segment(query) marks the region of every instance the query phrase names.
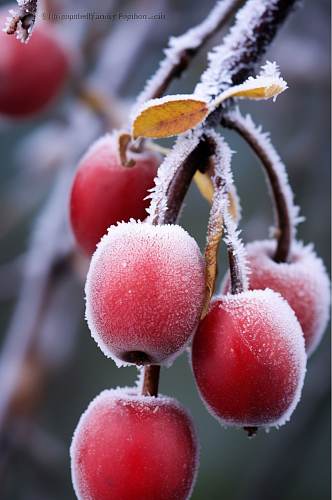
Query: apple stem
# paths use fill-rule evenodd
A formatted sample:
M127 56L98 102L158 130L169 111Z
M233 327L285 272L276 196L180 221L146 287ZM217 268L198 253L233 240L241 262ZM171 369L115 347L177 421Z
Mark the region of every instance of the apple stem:
M276 236L277 241L277 245L274 257L274 262L287 262L289 258L291 246L294 235L294 229L296 222L297 208L293 203L293 195L288 183L286 171L271 143L265 143L269 140L261 133L260 129L255 129L252 123L248 124L246 119L242 117L238 110L234 113L230 113L224 116L222 122L223 125L236 131L244 139L260 160L265 171L269 182L275 206L278 228ZM275 163L279 162L279 168Z
M235 295L243 292L245 289L242 278L242 275L240 271L236 257L235 257L233 248L230 248L230 245L228 245L228 257L230 274L231 286L231 294Z
M160 365L149 365L144 367L144 375L142 391L142 396L149 396L158 397L159 376L160 374Z
M246 426L242 428L246 431L249 438L255 437L256 433L257 435L258 427L252 426Z

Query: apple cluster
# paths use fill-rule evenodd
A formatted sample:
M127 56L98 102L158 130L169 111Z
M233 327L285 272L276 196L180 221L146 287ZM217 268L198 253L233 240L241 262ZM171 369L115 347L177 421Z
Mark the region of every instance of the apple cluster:
M92 336L104 354L114 360L117 365L169 365L188 347L194 377L202 399L208 409L222 424L244 428L249 432L258 428L279 427L288 421L300 399L306 368L307 356L317 347L327 323L329 282L324 266L311 247L294 242L289 260L283 264L273 261L275 241L256 242L246 246L250 271L250 289L232 295L230 275L225 276L220 294L212 300L208 313L201 319L206 290L204 259L196 242L183 228L175 224L153 225L149 219L144 220L147 194L153 183L159 161L156 155L148 152L132 153L136 165L122 166L115 135L107 135L94 144L79 163L73 182L70 200L70 214L73 231L79 246L91 259L86 282L86 317ZM192 420L186 411L173 399L159 395L141 395L138 388L106 390L94 400L83 414L74 434L71 450L72 476L76 494L79 499L147 499L183 500L189 498L194 484L198 465L198 446Z

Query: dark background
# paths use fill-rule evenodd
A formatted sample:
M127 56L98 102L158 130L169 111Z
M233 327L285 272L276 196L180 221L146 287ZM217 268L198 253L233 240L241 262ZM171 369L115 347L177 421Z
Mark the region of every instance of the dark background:
M330 496L330 338L327 332L321 344L309 362L302 399L289 424L277 431L261 432L250 441L242 430L224 429L209 415L199 399L185 354L170 369L163 369L161 375L161 392L176 397L191 410L198 429L201 445L201 463L193 499L226 500L327 500ZM318 254L328 263L330 254L330 87L329 44L330 8L328 0L305 0L280 32L265 59L278 61L289 88L276 102L241 103L241 108L251 112L255 121L271 132L273 141L288 167L291 184L306 221L299 226L299 239L314 243ZM56 362L47 381L46 391L33 418L34 424L15 445L6 458L0 483L0 497L6 500L73 499L68 452L72 434L80 415L92 398L105 388L134 384L136 368L117 369L112 361L105 358L91 338L83 318L83 286L77 278L66 287L68 301L58 301L54 315L59 315L58 342L64 344L59 350L62 362ZM51 153L77 147L74 136L67 140L61 135L61 123L73 100L73 89L69 84L63 95L50 110L38 118L20 123L0 122L1 171L0 230L0 340L5 338L19 291L23 266L21 257L28 249L31 230L54 185L57 168L48 157ZM165 20L150 22L145 38L119 91L123 98L130 99L140 91L145 81L155 70L169 36L179 34L202 19L213 5L213 1L175 0L158 4L150 2L115 2L113 12L165 12ZM233 162L235 179L242 202L243 216L241 223L244 241L266 238L272 222L272 212L262 172L253 155L235 134L227 132L226 136L236 154ZM204 248L208 206L193 186L186 201L181 223ZM204 49L184 77L172 85L168 93L191 92L207 62ZM114 53L107 53L110 60L115 57L121 70L122 55L136 40L135 36L144 21L131 21L130 34ZM88 0L65 5L66 12L105 11L111 2ZM79 49L78 33L87 28L83 21L61 23L60 29L63 37ZM226 268L224 250L220 257L220 278ZM107 74L109 81L117 77L117 70ZM114 23L105 28L111 32L120 26ZM94 71L93 57L87 68ZM107 87L108 81L99 82L101 87ZM103 78L97 71L97 81ZM75 122L75 109L71 118Z

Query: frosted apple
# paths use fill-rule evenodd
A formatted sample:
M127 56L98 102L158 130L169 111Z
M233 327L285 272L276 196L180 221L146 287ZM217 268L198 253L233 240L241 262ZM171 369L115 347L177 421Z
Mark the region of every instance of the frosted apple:
M144 364L170 362L184 350L197 326L203 305L205 286L205 271L204 260L196 242L182 227L175 225L155 226L145 223L131 221L110 227L107 234L102 239L91 261L86 283L86 316L92 335L104 353L114 359L118 364L129 363Z
M318 258L311 245L304 246L299 242L293 242L289 259L287 263L276 263L273 259L276 243L272 240L252 242L246 246L248 262L250 269L250 289L263 289L268 287L281 294L287 301L294 311L301 325L304 335L307 354L310 355L317 347L327 326L329 316L330 294L330 282L322 260ZM224 291L229 290L229 277L223 287Z
M75 431L70 451L73 483L78 500L157 500L184 500L189 498L194 484L198 463L198 449L196 435L191 418L178 402L168 397L141 397L123 390L106 390L90 403L89 407L83 414Z
M138 154L130 153L130 158L135 161L135 165L129 168L121 165L116 144L116 139L114 135L107 134L94 143L79 163L72 186L70 201L70 214L71 224L77 241L81 248L89 255L93 253L101 237L106 233L109 226L115 224L119 221L127 221L131 218L138 219L145 219L147 215L146 210L150 202L145 199L148 194L148 190L153 187L159 163L159 156L146 152Z
M40 23L35 28L32 36L27 44L23 44L13 35L9 35L0 30L0 113L8 116L17 118L29 116L40 111L55 98L62 88L69 72L69 58L64 48L59 41L51 26ZM2 10L0 16L0 21L3 26L8 13Z
M201 397L213 414L224 424L245 427L268 426L281 426L289 419L300 398L306 367L306 357L302 331L293 311L285 300L278 294L270 289L244 292L236 295L219 296L212 304L210 310L200 325L195 335L192 348L192 365L194 374Z

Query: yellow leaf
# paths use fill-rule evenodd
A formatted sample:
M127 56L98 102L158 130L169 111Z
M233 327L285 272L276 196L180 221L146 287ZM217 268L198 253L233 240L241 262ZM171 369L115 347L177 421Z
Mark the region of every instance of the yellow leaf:
M202 122L207 115L209 111L207 103L192 96L187 96L168 96L165 98L151 100L136 116L133 121L132 132L133 137L161 138L174 136L185 132Z
M217 262L218 252L221 240L223 233L223 219L220 215L218 221L215 221L213 231L208 233L208 240L204 255L205 257L205 287L205 299L201 317L202 319L207 314L212 295L213 295L215 287L217 274Z
M214 190L213 183L210 175L208 172L203 174L199 171L197 171L194 176L194 180L198 189L203 197L211 204L213 200ZM237 197L236 190L228 192L229 204L229 211L234 221L238 222L240 218L240 212L239 203Z
M256 78L250 77L243 83L232 87L226 90L215 99L210 105L210 110L212 111L217 107L225 100L229 98L245 98L255 100L261 100L273 98L275 100L278 95L287 89L287 84L280 74L276 63L267 62L265 66L264 65L261 72Z
M204 173L204 174L199 171L196 171L194 178L194 180L200 192L205 199L210 203L212 203L213 196L214 192L213 184L210 176L208 173Z

